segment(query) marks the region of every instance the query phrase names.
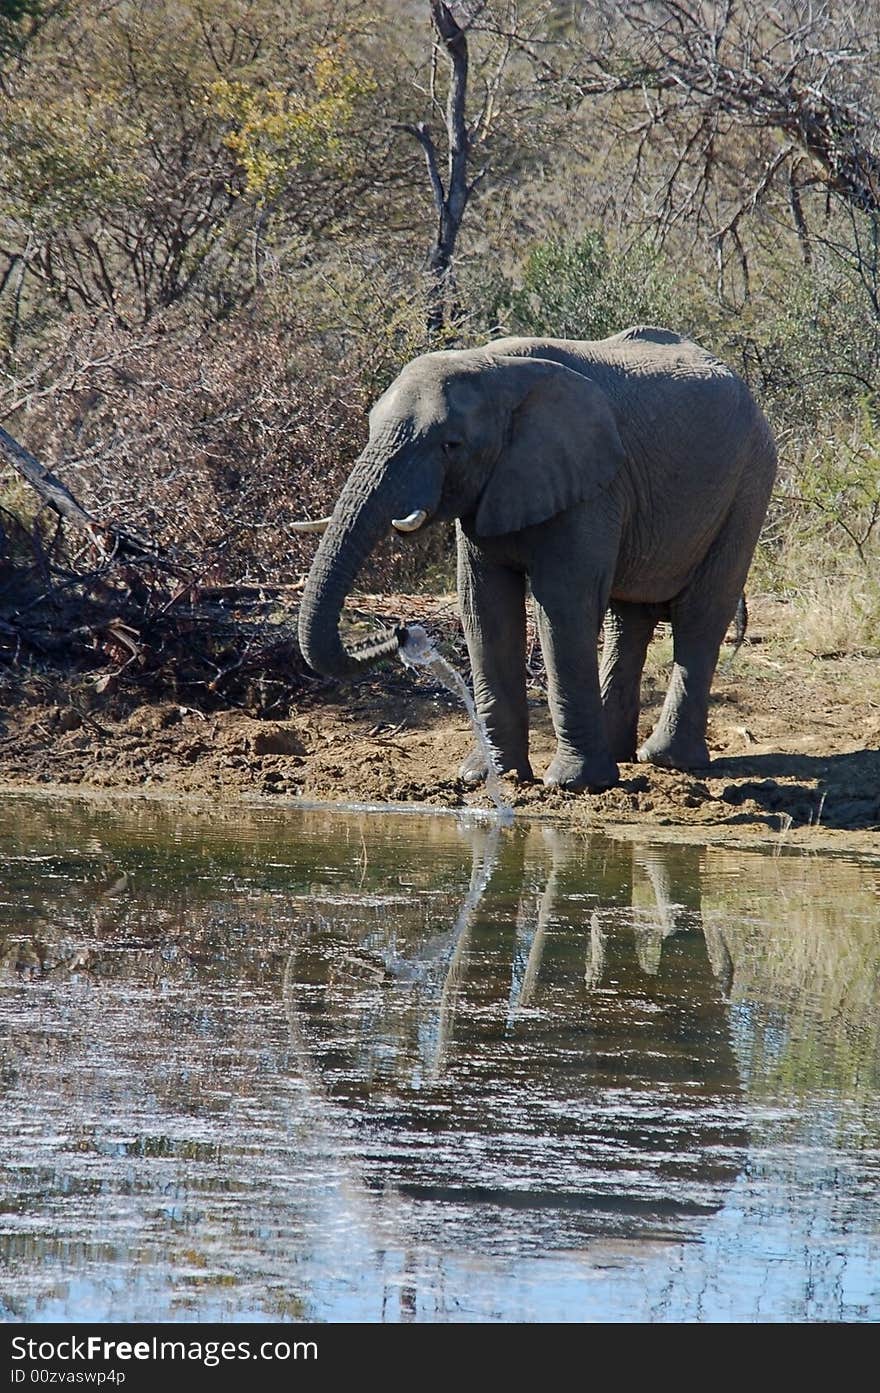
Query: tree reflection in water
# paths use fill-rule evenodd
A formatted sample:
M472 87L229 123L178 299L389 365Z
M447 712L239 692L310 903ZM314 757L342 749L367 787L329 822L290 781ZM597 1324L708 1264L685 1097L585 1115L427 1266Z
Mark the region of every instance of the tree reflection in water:
M498 830L446 817L381 818L327 811L132 810L10 799L0 807L0 1213L1 1319L302 1319L875 1319L880 1161L880 866L868 861L578 838L535 824Z
M286 965L285 998L291 1025L329 1096L356 1116L359 1160L368 1186L432 1202L429 1224L446 1221L480 1248L508 1229L520 1246L567 1248L589 1234L680 1236L718 1208L740 1169L748 1134L725 997L727 962L710 953L700 918L700 849L609 850L605 841L589 846L551 830L540 832L540 859L535 864L535 833L495 828L474 830L472 886L450 933L426 937L397 923L386 934L341 915L314 921Z

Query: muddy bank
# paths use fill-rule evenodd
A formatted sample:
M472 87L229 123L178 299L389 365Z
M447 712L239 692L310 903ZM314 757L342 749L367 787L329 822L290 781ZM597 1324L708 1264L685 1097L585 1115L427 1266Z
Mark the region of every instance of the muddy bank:
M285 719L257 719L240 708L206 712L177 701L131 702L121 711L80 680L76 688L33 686L5 713L0 741L0 782L6 789L32 787L207 799L213 803L250 799L417 804L457 808L489 806L485 793L467 790L454 775L471 742L466 716L454 699L430 680L394 668L349 686L322 684L294 693ZM787 652L766 632L757 632L732 663L725 658L715 682L709 732L714 764L704 776L692 776L635 764L621 767L621 785L600 795L578 795L505 781L511 804L525 814L561 818L580 825L663 828L668 834L880 852L880 695L876 682L877 662L866 658L819 658ZM645 680L643 725L646 732L662 701L669 659L668 640L654 643ZM552 732L542 692L532 691L532 752L537 773L552 756Z

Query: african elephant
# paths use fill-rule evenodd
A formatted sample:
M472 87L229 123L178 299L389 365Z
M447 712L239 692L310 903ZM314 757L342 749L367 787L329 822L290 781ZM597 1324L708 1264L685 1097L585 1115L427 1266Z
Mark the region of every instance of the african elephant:
M669 330L637 326L599 342L507 337L473 349L431 352L410 362L372 408L368 441L341 493L310 570L301 605L299 635L303 654L314 670L343 677L396 650L402 631L353 652L344 649L337 628L343 600L371 547L392 527L407 533L436 520L457 519L459 604L473 672L475 700L503 770L530 779L525 666L525 596L530 586L546 668L557 750L543 781L573 789L600 790L619 780L617 762L636 758L640 680L649 641L658 618L672 621L675 660L662 715L637 757L665 767L692 769L709 764L706 730L709 691L722 641L741 594L775 477L775 448L768 425L741 378L702 348ZM472 753L459 770L465 780L477 782L487 772L481 756ZM605 637L600 672L596 638L605 615Z

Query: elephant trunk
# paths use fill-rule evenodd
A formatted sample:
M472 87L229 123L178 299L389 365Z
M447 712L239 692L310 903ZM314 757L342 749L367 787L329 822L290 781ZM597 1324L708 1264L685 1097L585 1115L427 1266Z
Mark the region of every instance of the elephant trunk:
M360 645L346 650L339 635L339 622L344 601L372 548L391 531L392 519L413 512L413 489L403 487L389 470L387 460L373 455L367 447L343 489L312 563L300 607L298 632L301 651L310 667L323 675L341 678L354 676L371 664L396 653L404 630L387 631ZM424 499L418 498L415 505L424 507Z

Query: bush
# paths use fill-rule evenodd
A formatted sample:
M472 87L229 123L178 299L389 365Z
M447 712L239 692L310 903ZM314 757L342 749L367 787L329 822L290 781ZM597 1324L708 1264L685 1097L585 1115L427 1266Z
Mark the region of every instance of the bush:
M683 301L668 267L650 244L641 241L624 250L610 249L602 233L593 230L574 240L550 240L532 248L525 257L515 283L498 280L494 288L495 304L489 314L505 320L512 332L540 336L599 339L635 324L657 324L679 329L688 327Z
M327 514L367 437L367 413L378 388L370 379L382 360L388 380L397 372L381 324L376 325L371 353L364 333L355 342L282 318L276 304L258 305L222 323L198 323L175 309L154 317L147 328L129 331L110 318L67 322L30 382L32 405L21 433L27 447L49 464L94 515L155 540L184 557L210 584L244 580L274 583L294 583L310 566L316 539L292 532L292 521ZM378 550L363 577L367 587L412 588L426 563L435 564L449 552L448 534L433 529L419 545L390 540Z
M865 421L864 407L872 402L876 413L880 388L880 320L855 270L817 253L811 266L792 265L790 259L769 267L765 285L740 314L719 322L713 329L723 352L744 373L780 432L793 432L798 443L815 444L817 430L826 440L838 424Z

